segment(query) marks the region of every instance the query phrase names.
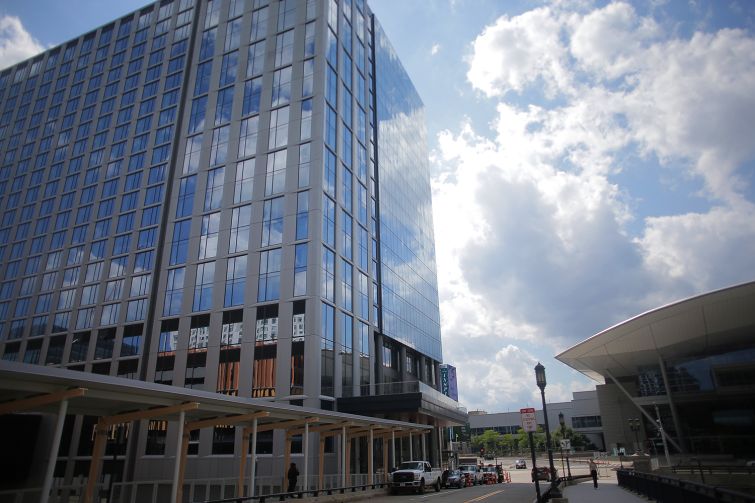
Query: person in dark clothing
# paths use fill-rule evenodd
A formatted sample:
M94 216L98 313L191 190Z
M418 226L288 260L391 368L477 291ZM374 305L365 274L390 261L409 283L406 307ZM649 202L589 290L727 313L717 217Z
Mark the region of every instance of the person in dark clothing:
M289 469L287 473L288 485L287 492L295 492L296 488L297 481L299 473L295 463L292 462Z
M594 488L597 489L598 487L598 483L597 481L598 477L597 466L594 460L590 458L589 465L590 474L593 480Z

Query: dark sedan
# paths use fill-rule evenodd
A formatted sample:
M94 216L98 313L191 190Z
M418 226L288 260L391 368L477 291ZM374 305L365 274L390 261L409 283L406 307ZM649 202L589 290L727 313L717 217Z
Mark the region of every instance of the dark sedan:
M448 474L446 481L446 487L464 488L465 484L465 478L461 471L457 470L451 470Z

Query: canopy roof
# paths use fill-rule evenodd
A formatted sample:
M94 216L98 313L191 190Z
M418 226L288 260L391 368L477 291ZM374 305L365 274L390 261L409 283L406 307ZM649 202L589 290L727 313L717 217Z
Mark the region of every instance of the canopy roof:
M616 377L637 375L637 367L658 364L659 358L668 359L709 353L718 348L733 348L753 343L755 332L755 282L749 282L675 302L644 313L611 327L568 349L556 356L558 360L581 372L596 381L603 382L609 372Z

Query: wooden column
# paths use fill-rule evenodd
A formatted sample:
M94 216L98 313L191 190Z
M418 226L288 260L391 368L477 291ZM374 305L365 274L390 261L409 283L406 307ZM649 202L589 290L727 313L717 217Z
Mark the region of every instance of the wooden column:
M409 461L410 461L414 460L413 451L413 437L411 431L409 433Z
M291 451L291 437L287 432L285 436L284 459L284 468L283 472L284 474L283 478L284 482L283 489L281 492L287 492L288 488L287 479L287 473L290 465Z
M181 439L181 455L178 461L179 468L178 473L179 473L176 485L176 494L173 503L182 503L183 483L185 474L186 460L188 453L188 449L190 438L190 431L184 428Z
M395 430L391 430L391 467L396 467L395 444Z
M422 460L428 461L426 446L426 433L422 433L421 436L422 457Z
M326 437L320 434L319 442L318 465L318 490L324 490L324 459L325 443Z
M239 472L237 483L237 497L241 497L244 496L243 491L247 457L249 450L249 444L250 436L248 428L244 428L242 434L241 451L240 455Z
M84 497L84 503L92 503L94 499L95 486L99 477L102 458L104 453L107 437L107 427L103 419L100 419L95 428L95 437L88 479Z
M350 486L351 484L351 477L350 479L351 472L350 468L351 462L351 452L352 438L347 436L346 444L345 449L345 455L346 459L345 464L345 472L346 484Z

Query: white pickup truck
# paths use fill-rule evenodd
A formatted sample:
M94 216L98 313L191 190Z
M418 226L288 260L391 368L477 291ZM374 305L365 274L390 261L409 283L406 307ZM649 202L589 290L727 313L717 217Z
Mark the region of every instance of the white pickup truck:
M391 475L390 492L394 493L401 489L411 489L419 493L424 493L426 487L433 486L436 492L440 491L442 474L440 469L432 468L429 462L423 461L408 461L402 463Z

